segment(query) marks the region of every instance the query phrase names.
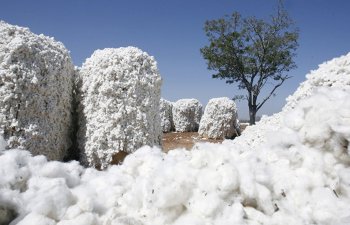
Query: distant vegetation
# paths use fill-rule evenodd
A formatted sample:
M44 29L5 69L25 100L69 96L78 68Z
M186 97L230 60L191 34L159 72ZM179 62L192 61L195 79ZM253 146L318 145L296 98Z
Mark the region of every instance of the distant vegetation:
M286 72L297 67L293 59L298 45L297 41L299 34L298 30L284 8L281 0L278 5L277 14L271 16L269 22L255 17L251 17L243 18L238 12L234 12L231 16L206 22L204 29L209 40L209 45L201 48L201 52L205 60L207 60L208 69L216 71L212 78L224 79L229 84L237 83L239 88L246 90L245 95L236 95L234 99L246 99L248 104L250 120L250 124L255 124L257 112L271 97L275 95L276 89L280 87L285 81L291 77ZM258 98L263 88L267 84L272 87L263 98Z

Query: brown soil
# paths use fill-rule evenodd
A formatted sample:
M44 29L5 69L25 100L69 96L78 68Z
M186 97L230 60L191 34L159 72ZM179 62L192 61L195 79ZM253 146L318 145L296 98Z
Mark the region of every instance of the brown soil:
M193 146L197 143L203 142L220 143L224 140L222 139L211 139L203 138L199 137L198 133L196 132L173 132L169 133L163 133L163 151L167 153L169 151L178 148L184 148L188 150L192 149ZM113 155L111 164L121 164L126 156L128 155L128 153L121 151L114 155ZM247 124L243 124L242 123L241 128L242 133L247 126ZM96 166L98 170L100 166Z
M221 140L203 139L199 137L197 132L186 132L182 133L178 132L173 132L169 133L164 133L163 136L163 150L164 152L168 152L170 150L178 148L184 148L188 150L189 150L193 147L195 143L204 142L220 143L224 140Z
M173 132L169 133L163 133L163 151L166 152L178 148L184 148L188 150L189 150L197 143L203 142L220 143L224 140L222 139L208 139L199 137L198 133L196 132L183 132L185 133L177 132ZM242 133L247 126L247 124L243 124L242 123L241 128Z

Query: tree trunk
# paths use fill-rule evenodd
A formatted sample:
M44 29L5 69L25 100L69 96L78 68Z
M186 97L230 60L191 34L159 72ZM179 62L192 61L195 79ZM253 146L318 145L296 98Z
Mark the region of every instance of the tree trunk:
M257 109L256 111L256 106L249 106L249 113L250 121L250 125L254 125L256 120L256 115Z

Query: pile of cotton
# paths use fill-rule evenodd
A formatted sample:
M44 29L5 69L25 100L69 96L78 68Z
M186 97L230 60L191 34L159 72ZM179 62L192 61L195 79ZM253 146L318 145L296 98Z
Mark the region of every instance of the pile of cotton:
M114 156L119 152L129 153L133 152L143 145L161 145L161 130L159 110L161 79L157 67L155 59L139 49L134 47L127 47L125 48L107 49L95 51L92 56L85 61L80 71L80 88L79 92L81 96L79 109L80 131L78 132L79 146L83 163L92 166L104 168L112 162Z
M335 58L320 65L318 69L312 71L306 75L307 80L300 84L300 85L296 91L293 95L288 97L286 106L283 109L283 111L287 111L294 107L294 106L299 100L311 95L316 87L334 87L341 88L345 86L350 86L350 52L347 55Z
M200 102L198 100L194 99L181 99L176 102L173 105L172 111L175 130L178 132L185 132L198 131L199 125L202 115L202 106Z
M350 52L347 55L332 59L332 60L322 63L317 70L312 71L306 75L306 79L298 88L295 93L287 98L287 102L280 113L277 113L269 117L262 117L257 126L248 126L243 133L241 138L236 139L230 143L231 145L248 147L251 149L255 149L261 144L266 142L266 135L267 131L277 131L281 129L281 125L283 122L284 114L292 110L298 102L314 93L314 90L320 87L325 87L342 88L350 86Z
M160 104L160 111L161 123L162 131L165 132L169 132L174 130L173 118L172 113L172 102L166 100L162 98L161 97Z
M55 224L59 225L120 224L158 225L169 224L284 224L350 224L350 119L350 89L343 90L336 88L321 88L297 104L292 110L283 117L280 131L266 132L267 142L253 151L242 148L235 148L225 142L221 144L197 144L192 151L174 150L166 154L157 148L144 147L127 157L122 165L109 167L106 171L98 171L92 168L84 169L75 162L66 163L49 162L42 156L31 157L28 152L12 150L0 153L0 204L4 215L12 215L1 220L14 219L11 225L18 224Z
M200 123L198 132L201 137L216 139L220 138L224 139L225 138L232 138L238 135L240 131L236 105L234 101L226 97L216 98L210 99L206 107Z
M70 134L72 103L72 95L74 68L68 50L66 50L63 44L43 35L36 35L30 32L28 28L24 28L7 24L0 20L0 124L0 131L7 142L7 148L16 148L27 149L35 155L42 154L50 159L61 160L66 154L67 150L70 146Z

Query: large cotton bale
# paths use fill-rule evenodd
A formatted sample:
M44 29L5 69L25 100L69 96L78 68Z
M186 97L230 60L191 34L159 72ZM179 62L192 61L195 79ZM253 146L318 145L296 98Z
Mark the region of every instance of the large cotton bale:
M172 111L175 130L178 132L187 132L198 131L199 125L202 115L202 106L200 102L198 100L194 99L181 99L179 100L173 104L173 109Z
M161 145L161 138L162 134L160 122L159 108L160 100L161 77L158 71L155 59L139 49L134 47L127 47L125 48L109 48L102 50L96 50L91 57L86 60L80 71L81 86L79 91L81 96L80 105L80 130L78 133L78 141L82 162L87 165L104 168L116 160L121 154L125 154L133 152L144 145Z
M16 148L21 148L29 150L34 155L42 154L52 160L61 160L66 154L67 150L70 146L70 134L72 93L74 69L69 53L63 45L63 44L43 35L36 35L31 33L29 29L11 25L0 20L0 130L7 142L7 149Z
M173 103L164 99L161 99L160 102L160 110L161 124L162 130L164 133L169 132L174 130L174 128L172 112Z
M239 124L236 105L234 101L226 97L216 98L210 99L206 107L202 118L200 122L199 130L198 132L201 137L216 139L223 138L232 138L240 133L239 128Z

